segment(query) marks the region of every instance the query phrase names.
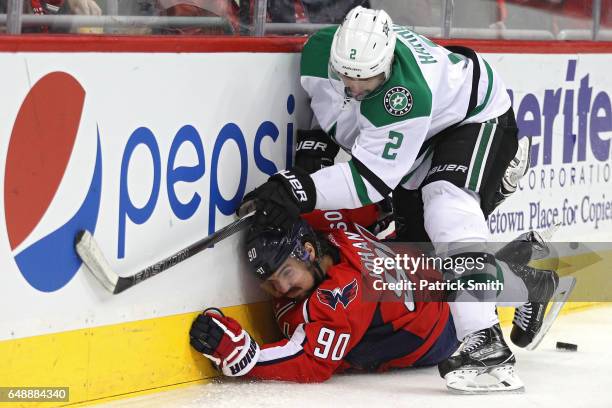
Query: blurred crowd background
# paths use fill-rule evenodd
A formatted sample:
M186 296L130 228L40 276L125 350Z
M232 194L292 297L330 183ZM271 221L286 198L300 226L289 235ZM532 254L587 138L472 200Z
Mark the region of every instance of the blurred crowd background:
M532 40L577 39L612 40L612 0L0 0L0 32L8 34L47 33L115 34L138 35L305 35L327 25L340 23L347 11L358 5L373 8L384 8L397 24L411 27L416 31L434 38L500 38Z

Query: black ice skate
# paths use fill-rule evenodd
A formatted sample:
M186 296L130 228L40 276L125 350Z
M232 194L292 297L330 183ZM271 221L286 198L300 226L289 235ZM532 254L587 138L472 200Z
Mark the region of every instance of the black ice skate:
M509 391L516 392L524 392L524 385L515 372L515 358L512 352L504 341L500 325L496 324L489 328L478 331L467 336L458 351L452 356L438 365L439 373L446 381L448 389L456 393L475 394Z
M505 262L509 262L522 265L527 264L531 261L545 258L549 256L551 251L546 241L545 235L552 235L557 226L548 229L541 234L536 231L529 231L520 235L495 253L496 258Z
M530 261L545 258L552 255L557 257L556 252L548 243L559 226L554 225L540 234L535 231L530 231L521 235L502 248L495 254L497 259L506 262L513 272L524 281L528 291L528 303L516 308L511 335L512 342L520 347L525 347L529 350L535 349L542 340L552 325L574 288L576 281L575 277L567 277L559 278L555 271L549 270L540 270L526 266ZM546 307L551 302L551 306L547 314Z
M542 270L533 268L526 265L519 265L508 263L513 272L524 281L528 291L529 301L516 309L510 338L514 344L520 347L526 347L530 350L535 349L549 329L575 286L575 277L565 277L560 280L556 272L551 270ZM545 313L549 302L553 302L550 311Z
M513 326L510 337L513 343L520 347L525 347L531 343L536 335L541 329L544 319L546 308L556 289L559 282L559 278L556 272L551 270L541 270L530 267L526 265L520 265L508 263L511 269L525 284L527 288L529 301L516 309L513 321Z

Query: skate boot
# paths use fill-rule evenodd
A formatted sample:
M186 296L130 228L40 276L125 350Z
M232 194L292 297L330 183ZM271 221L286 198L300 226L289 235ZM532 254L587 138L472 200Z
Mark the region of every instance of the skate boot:
M520 392L524 391L524 385L516 373L514 366L516 361L514 355L505 342L503 336L500 325L496 324L489 328L478 331L467 336L458 351L452 356L438 365L439 373L446 381L448 389L454 392L469 394L478 394L507 391Z
M513 326L510 337L513 343L520 347L526 347L530 350L535 349L549 329L574 288L576 281L574 277L565 277L560 279L557 273L552 270L542 270L523 265L508 263L512 271L523 280L528 290L529 301L516 309L513 321ZM547 314L546 308L551 301L553 303Z
M530 267L526 265L520 265L508 263L511 269L525 284L528 290L529 301L516 309L513 321L513 326L510 337L513 343L520 347L525 347L531 343L536 335L540 330L542 326L547 306L555 291L559 282L559 278L556 272L551 270L541 270Z
M516 264L528 264L530 261L545 258L550 255L550 249L543 236L535 231L529 231L520 235L512 241L508 243L502 248L495 253L495 257L499 260ZM553 232L544 231L550 234Z

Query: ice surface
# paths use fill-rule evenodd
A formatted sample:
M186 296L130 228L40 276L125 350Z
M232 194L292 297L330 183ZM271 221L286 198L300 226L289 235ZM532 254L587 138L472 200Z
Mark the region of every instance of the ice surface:
M381 408L402 407L425 408L429 407L470 408L542 407L599 408L612 408L612 305L598 307L561 316L536 351L528 351L514 347L517 358L517 370L526 387L525 394L491 395L459 395L449 394L435 367L403 370L381 374L367 374L337 375L324 384L295 384L276 382L249 382L242 380L223 380L209 384L193 386L97 405L101 407L147 408L244 407L281 407L286 408L309 407L360 407ZM578 352L559 351L554 348L557 341L574 343L578 345ZM507 340L509 328L505 328Z

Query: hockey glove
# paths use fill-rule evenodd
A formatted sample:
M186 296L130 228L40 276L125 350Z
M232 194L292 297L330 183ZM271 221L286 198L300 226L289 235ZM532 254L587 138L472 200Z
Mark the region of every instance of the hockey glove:
M246 195L238 211L239 215L245 213L244 208L250 208L254 205L257 212L255 216L255 224L261 226L268 226L279 227L286 231L290 230L293 225L298 219L300 214L311 212L316 206L316 191L314 183L311 177L300 169L296 168L292 170L283 170L273 175L262 185Z
M212 361L215 366L226 376L241 376L247 374L255 365L259 357L260 350L259 346L241 326L236 320L213 311L214 309L207 309L194 320L189 333L191 346L196 350Z
M387 196L381 201L375 204L377 211L377 218L375 222L367 227L367 228L372 234L377 235L382 232L385 231L394 220L393 208L392 199ZM389 231L388 234L380 238L385 239L396 231Z
M335 156L338 154L339 146L333 142L325 132L320 129L315 129L311 130L297 130L297 144L295 158L295 166L310 174L315 172L325 167L333 165Z

